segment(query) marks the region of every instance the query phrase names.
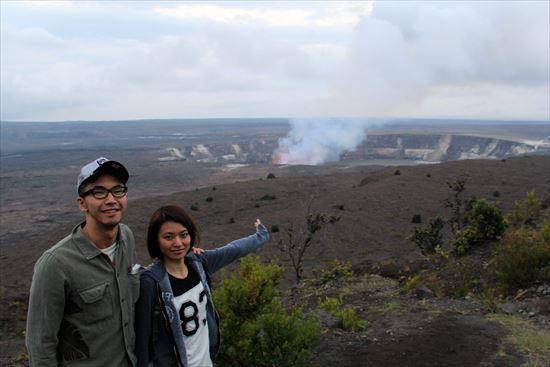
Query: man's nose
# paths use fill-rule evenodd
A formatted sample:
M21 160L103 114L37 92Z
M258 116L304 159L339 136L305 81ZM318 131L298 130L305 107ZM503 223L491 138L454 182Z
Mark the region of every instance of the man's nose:
M109 191L107 194L107 196L104 200L107 202L116 202L116 200L112 192Z

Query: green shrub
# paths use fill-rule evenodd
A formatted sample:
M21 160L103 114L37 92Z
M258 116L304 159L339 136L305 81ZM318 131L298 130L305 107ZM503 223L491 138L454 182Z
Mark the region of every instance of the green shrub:
M437 246L442 246L442 239L441 230L443 229L445 222L443 218L439 216L431 220L427 229L415 229L413 234L409 238L413 243L414 241L421 250L424 255L436 253L435 252Z
M501 210L493 204L484 199L480 199L473 202L470 209L467 211L465 220L468 227L472 228L475 233L475 236L481 241L487 241L495 239L504 233L505 227L505 220Z
M342 322L344 330L356 331L363 329L367 326L368 322L360 318L357 313L355 309L349 307L342 310L340 314L342 319Z
M465 218L466 227L460 230L456 231L453 239L451 245L455 253L462 255L466 254L471 248L496 239L503 234L506 226L504 217L501 210L493 204L484 199L479 200L474 200L466 213Z
M277 287L281 278L282 268L274 263L262 264L258 257L247 256L240 261L239 273L228 276L223 271L221 283L214 293L214 297L221 320L221 334L223 339L217 361L220 365L232 367L243 366L273 367L277 366L286 367L302 365L310 354L320 334L320 324L315 316L305 316L303 310L298 308L289 313L285 311L279 300Z
M241 363L231 362L223 365L232 366L287 367L302 366L311 354L314 342L319 338L321 330L318 319L313 314L305 317L301 308L297 308L287 314L280 303L275 301L270 312L260 315L256 321L244 326L244 334L249 336L245 349L238 352L244 352L246 359Z
M276 196L267 194L263 196L258 200L275 200L276 198Z
M199 210L198 206L194 205L191 205L190 208L192 211L197 211Z
M412 223L414 223L418 224L422 222L422 218L420 214L414 214L411 220Z
M350 307L344 308L342 306L342 302L341 298L326 297L325 300L320 303L320 307L334 316L340 318L342 321L342 325L344 330L355 331L363 329L367 326L368 322L364 320L359 317L356 310Z
M496 198L500 197L501 195L499 191L497 190L493 192L493 196Z
M340 309L341 305L341 301L339 298L329 297L325 297L325 299L324 300L320 302L320 308L324 310L335 316L337 315Z
M525 198L522 202L515 201L514 207L512 211L508 216L508 220L512 226L516 227L520 227L526 225L534 226L537 219L540 215L541 205L539 201L536 196L534 191L528 191Z
M273 224L270 229L270 230L272 233L276 233L280 231L278 224Z
M474 229L471 227L466 227L465 229L457 231L454 237L451 242L451 246L456 254L460 256L464 255L473 247L479 242L479 240Z
M228 224L234 224L235 222L235 221L234 217L231 217L228 222Z
M394 175L400 175L401 173L399 169L398 169L394 171Z
M347 262L342 262L335 258L331 263L331 267L327 270L323 269L321 271L321 280L323 284L328 283L329 281L341 278L346 278L352 276L352 267L351 263Z
M206 198L205 201L208 202L212 202L213 201L213 197L210 196Z
M504 240L495 257L495 269L497 276L502 283L510 289L522 288L530 285L536 280L544 277L544 269L550 265L550 243L546 237L545 233L547 224L543 224L540 229L522 228L509 230L506 234Z

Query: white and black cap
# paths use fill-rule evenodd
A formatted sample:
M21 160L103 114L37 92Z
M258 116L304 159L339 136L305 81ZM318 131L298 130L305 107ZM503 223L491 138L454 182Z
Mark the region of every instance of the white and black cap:
M77 180L77 195L81 195L80 189L84 184L95 181L99 177L107 174L116 177L121 183L126 184L128 180L129 176L127 169L120 163L115 161L110 160L104 157L100 157L82 167Z

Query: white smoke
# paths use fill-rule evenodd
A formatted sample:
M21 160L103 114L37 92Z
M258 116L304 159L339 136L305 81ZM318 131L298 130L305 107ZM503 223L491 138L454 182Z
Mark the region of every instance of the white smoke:
M328 162L338 161L343 153L355 150L358 146L366 137L366 130L367 124L366 120L360 119L332 118L302 118L290 120L291 129L287 136L279 140L278 145L272 156L272 162L276 164L293 164L316 165L322 164Z

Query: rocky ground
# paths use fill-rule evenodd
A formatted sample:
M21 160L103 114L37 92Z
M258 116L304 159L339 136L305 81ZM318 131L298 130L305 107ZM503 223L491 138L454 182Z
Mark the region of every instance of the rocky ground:
M472 296L459 299L434 297L431 291L425 292L420 288L405 293L402 281L373 274L354 275L321 285L317 282L308 282L293 289L291 298L299 305L305 300L320 299L324 297L342 297L344 306L356 309L361 318L369 322L363 329L354 331L344 330L340 320L321 311L324 333L307 366L331 366L337 364L346 366L547 366L550 359L550 307L550 298L547 294L549 286L539 286L545 289L542 293L531 288L521 299L503 299L494 312L489 312L483 300ZM535 340L517 340L528 335Z

